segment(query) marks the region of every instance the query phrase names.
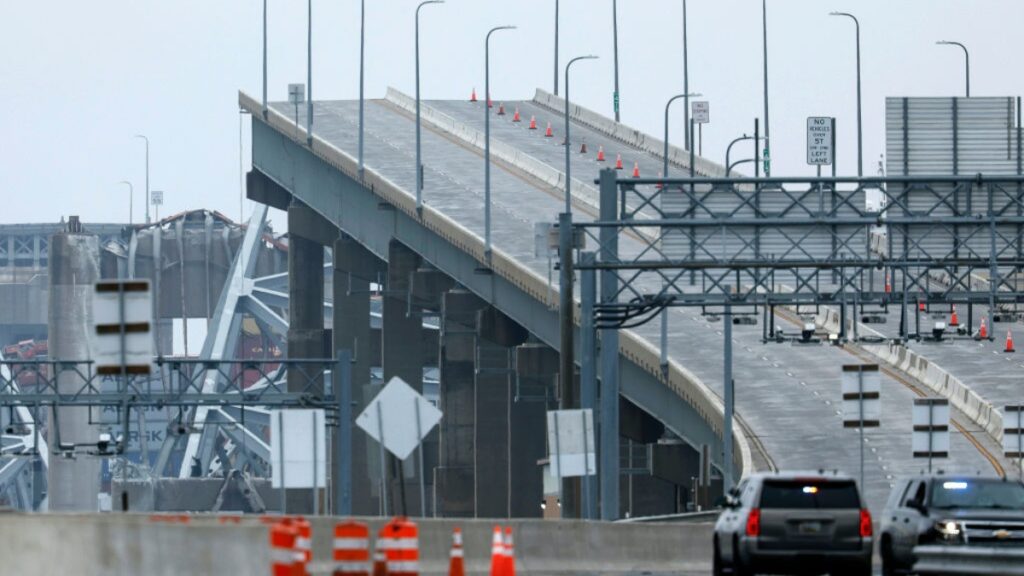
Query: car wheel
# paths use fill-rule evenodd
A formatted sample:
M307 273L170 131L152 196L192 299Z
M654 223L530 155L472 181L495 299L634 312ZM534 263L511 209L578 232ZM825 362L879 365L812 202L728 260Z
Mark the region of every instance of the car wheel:
M713 543L713 576L724 576L726 573L723 566L717 537Z
M880 553L882 564L882 576L895 576L897 573L897 568L895 559L893 558L892 541L888 538L883 538L880 548Z

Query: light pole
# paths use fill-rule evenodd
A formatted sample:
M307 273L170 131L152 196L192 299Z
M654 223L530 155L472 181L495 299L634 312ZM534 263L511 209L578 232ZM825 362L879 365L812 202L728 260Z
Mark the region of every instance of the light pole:
M614 82L613 105L616 123L620 123L620 108L619 75L618 41L617 26L617 0L613 0L612 6L613 10L613 42L614 64Z
M442 4L445 0L426 0L418 4L415 15L415 71L416 93L416 206L418 211L422 210L423 171L421 151L421 106L420 83L420 50L419 46L420 30L420 9L424 6L430 4ZM362 166L362 152L360 148L360 169Z
M690 125L689 119L690 109L689 99L688 68L687 11L687 4L686 0L682 0L683 51L684 92L683 97L685 99L684 122L684 135L686 149L691 148ZM667 178L667 134L668 124L667 119L668 113L666 105L666 140L665 175Z
M689 98L694 97L694 98L704 96L700 93L690 93L686 93L677 95L669 99L665 107L664 125L663 160L663 169L662 174L667 179L669 175L669 147L670 105L679 99L684 99L688 102ZM685 147L689 149L692 145L688 142ZM689 139L689 132L687 129L687 136ZM690 123L687 117L687 125Z
M856 29L856 50L857 72L857 102L858 146L858 177L863 177L863 150L862 127L862 105L861 82L860 30L859 21L854 15L844 12L832 12L830 15L850 18L854 21Z
M574 58L569 61L565 68L565 110L564 114L565 118L565 173L566 177L565 188L565 213L571 213L571 165L570 158L571 152L570 129L570 108L569 75L572 65L577 62L583 60L591 60L599 58L593 55L586 55Z
M764 156L768 161L765 165L765 176L770 178L770 160L771 156L770 152L769 111L769 100L768 89L769 85L768 74L768 55L767 32L767 11L766 4L767 0L762 0L762 7L763 48L763 75L764 93L763 97L764 103Z
M312 0L308 0L307 3L307 99L307 144L311 146L313 138L312 128L313 126L313 94L312 71Z
M725 177L728 178L731 171L730 158L731 148L736 144L742 141L751 140L756 140L755 136L750 136L744 133L742 136L735 139L731 141L727 148L725 158L725 162L726 170Z
M134 194L133 189L133 185L128 180L124 180L119 182L119 184L126 184L129 188L129 226L133 225L133 196Z
M944 41L939 41L935 44L942 45L947 45L958 46L963 50L965 57L965 66L966 88L966 97L970 98L970 59L968 50L966 46L959 42L942 40Z
M262 97L262 115L265 120L268 115L268 89L267 68L268 58L267 35L267 10L268 0L263 0L263 27L262 34L263 38L262 53L263 60Z
M490 109L488 103L490 99L489 82L489 46L491 35L499 30L514 30L516 26L497 26L488 31L485 40L485 103L483 107L485 118L485 255L489 264L491 253L491 217L490 184L491 163L490 156Z
M145 223L150 224L150 214L149 210L150 200L149 169L149 140L145 135L137 134L134 138L142 138L145 142L145 171L146 193L145 201L146 205L145 218Z
M358 167L360 178L362 178L364 171L364 128L365 96L364 97L365 80L365 0L361 0L360 17L360 56L359 89L359 127L358 150ZM417 17L417 32L418 30L418 15Z
M555 0L554 33L554 95L558 96L559 88L558 80L559 78L559 17L560 13L559 0ZM487 96L489 103L489 93Z

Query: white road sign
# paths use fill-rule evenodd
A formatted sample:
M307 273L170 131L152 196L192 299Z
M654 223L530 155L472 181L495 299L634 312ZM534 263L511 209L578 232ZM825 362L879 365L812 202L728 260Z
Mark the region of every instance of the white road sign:
M151 205L158 206L163 205L164 198L163 191L159 190L154 190L151 194Z
M288 92L289 102L293 104L299 104L305 102L305 85L301 83L288 85Z
M1016 405L1014 406L1006 406L1004 410L1003 417L1004 428L1003 435L1003 445L1005 456L1009 458L1024 458L1024 405Z
M394 376L357 418L356 424L393 454L401 460L405 460L442 418L442 413L427 400L400 378Z
M695 123L700 124L709 123L710 121L709 101L695 101L691 103L691 115Z
M913 458L947 458L950 444L949 428L950 412L948 400L935 398L920 398L914 399L913 412L913 429L912 442Z
M831 165L834 160L834 119L829 117L807 117L807 164L812 165Z
M880 423L881 408L880 395L881 386L879 369L878 365L844 365L842 369L841 383L843 422L845 428L872 427L878 427Z
M271 428L271 442L270 451L272 475L272 488L309 488L326 487L326 470L328 466L326 458L325 410L290 410L272 410L270 414Z
M152 299L148 281L140 280L124 281L104 281L96 284L93 302L93 317L95 328L92 345L93 357L98 375L118 375L123 373L131 375L149 374L154 352L152 329Z
M550 455L550 474L556 478L595 475L597 472L593 417L592 410L570 410L548 411L547 416L548 440Z

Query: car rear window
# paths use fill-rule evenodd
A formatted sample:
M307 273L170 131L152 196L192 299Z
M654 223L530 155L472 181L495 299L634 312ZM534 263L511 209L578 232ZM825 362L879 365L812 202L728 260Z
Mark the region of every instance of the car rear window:
M829 509L860 508L860 501L855 484L851 481L829 481L817 479L784 481L766 481L762 490L760 507L767 509Z

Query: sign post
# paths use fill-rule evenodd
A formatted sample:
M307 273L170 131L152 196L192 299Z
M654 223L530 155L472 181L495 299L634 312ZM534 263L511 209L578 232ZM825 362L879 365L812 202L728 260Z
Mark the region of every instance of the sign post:
M698 129L698 155L702 155L702 125L710 122L710 116L709 101L695 101L691 103L691 116Z
M859 428L860 479L861 489L864 490L864 428L869 427L879 427L881 411L880 394L881 385L878 365L868 364L864 365L843 365L842 370L841 385L843 417L844 428Z
M932 458L947 458L950 444L949 429L950 412L948 399L942 398L916 398L913 405L913 424L912 447L914 458L928 458L929 474L932 470Z
M817 166L817 176L821 177L821 165L834 165L834 119L829 117L807 117L807 164Z

